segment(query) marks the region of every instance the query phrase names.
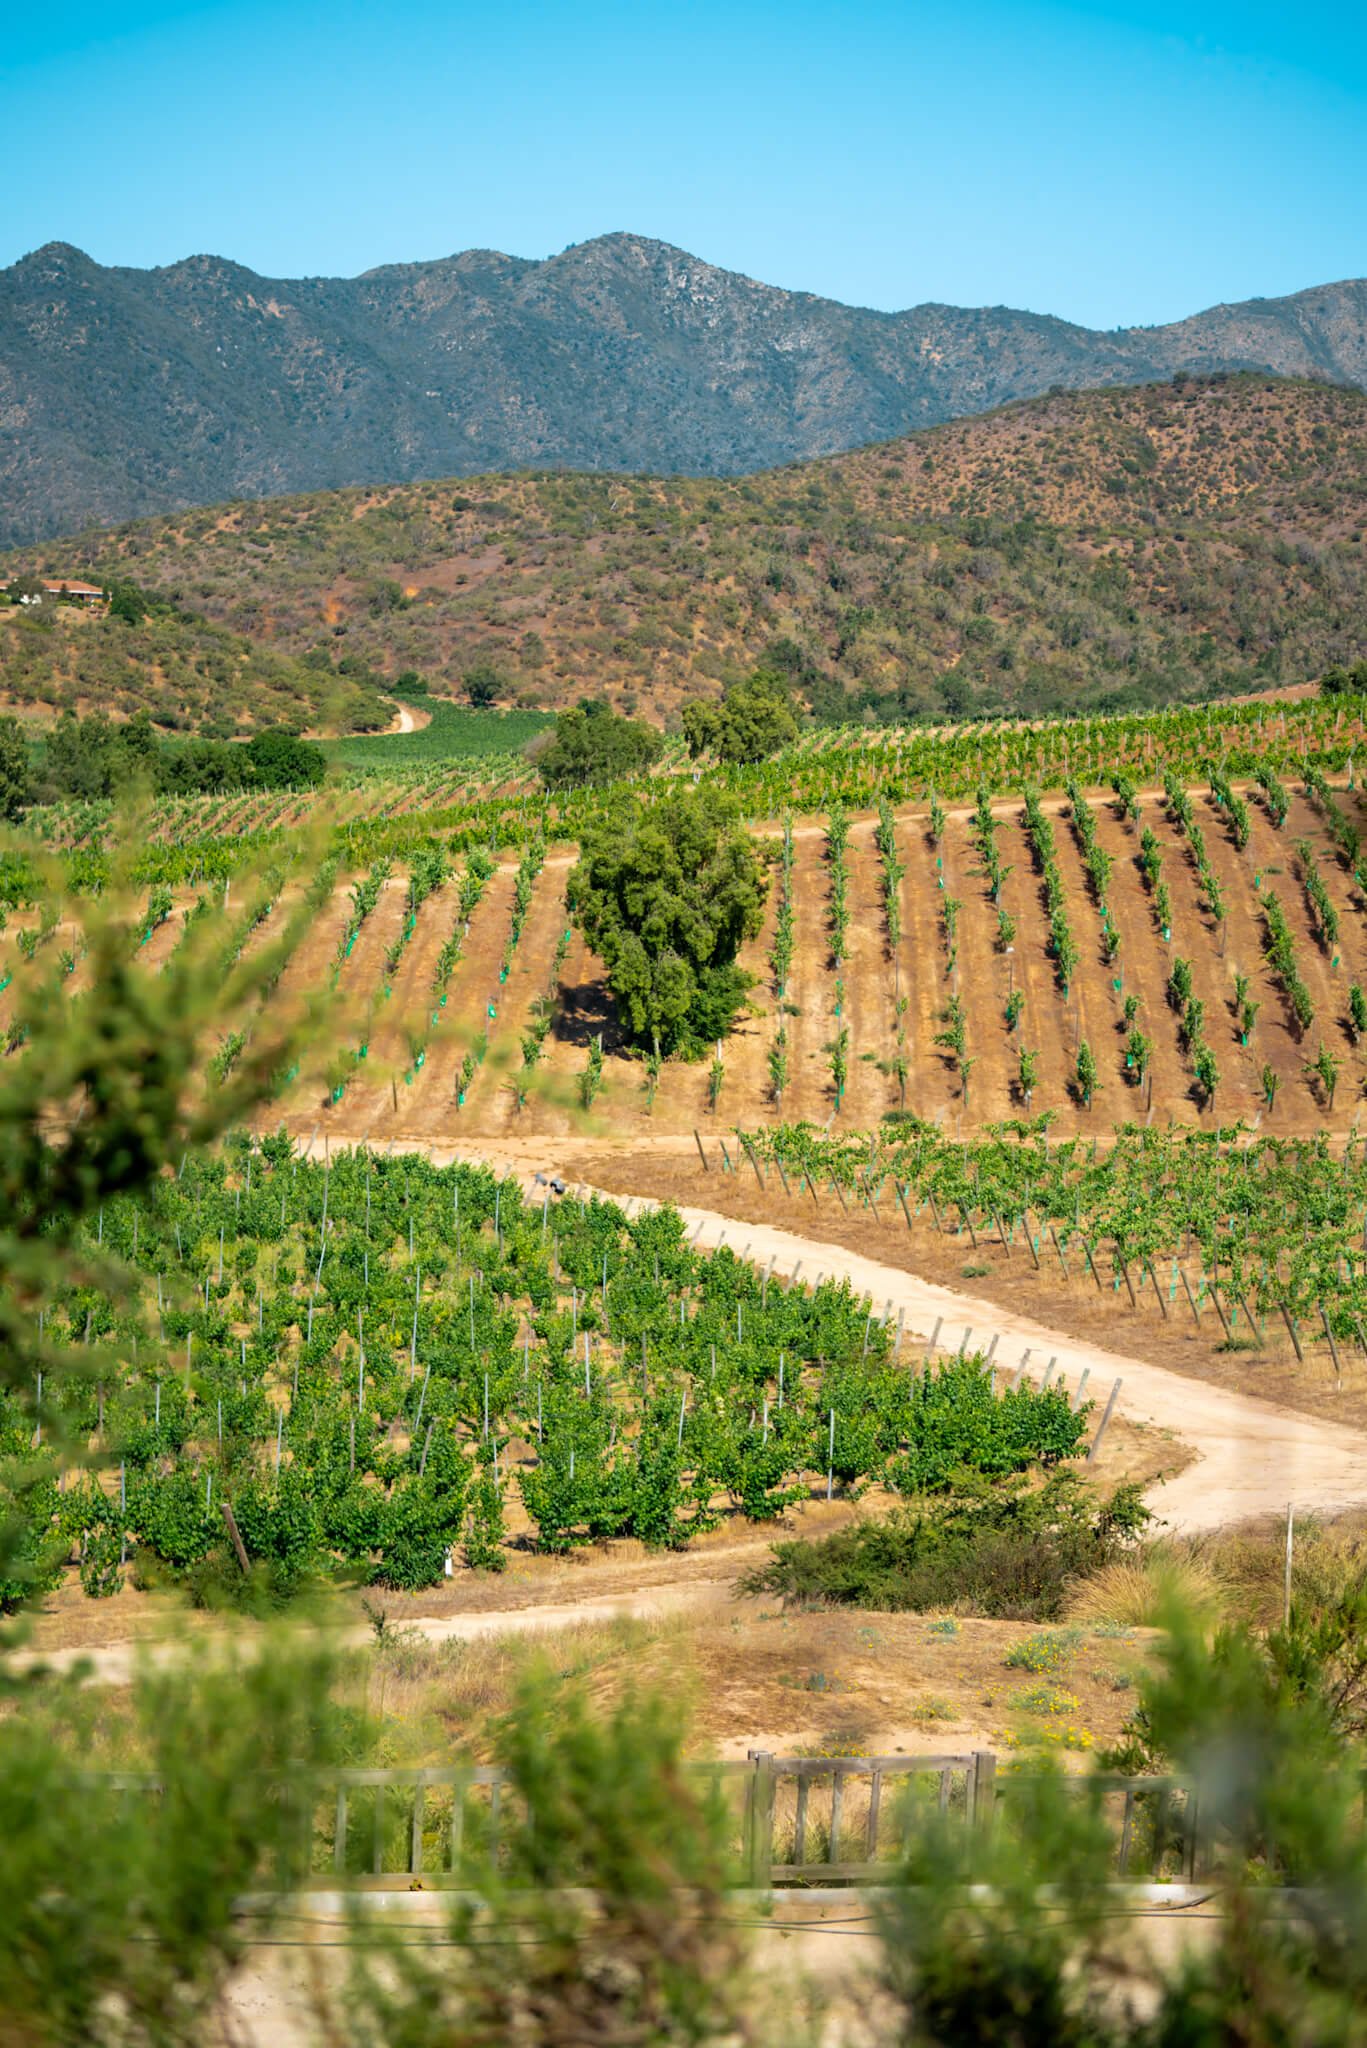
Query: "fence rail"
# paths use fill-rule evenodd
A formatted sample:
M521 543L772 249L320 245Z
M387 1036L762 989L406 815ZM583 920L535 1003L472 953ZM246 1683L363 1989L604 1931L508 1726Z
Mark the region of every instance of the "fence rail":
M729 1821L736 1883L757 1888L883 1882L894 1874L919 1824L934 1814L970 1829L989 1829L997 1813L1009 1815L1014 1790L1030 1782L1028 1771L1000 1771L994 1751L797 1758L753 1751L746 1760L686 1764L688 1777L708 1790ZM347 1769L264 1781L264 1795L288 1809L292 1843L277 1874L277 1888L441 1889L477 1883L481 1872L506 1864L511 1842L528 1821L509 1774L499 1766L455 1765ZM1099 1800L1112 1825L1117 1877L1194 1880L1212 1867L1217 1847L1203 1828L1198 1786L1186 1779L1092 1774L1062 1781ZM142 1773L97 1773L90 1782L121 1798L160 1794L160 1780Z
M713 1797L728 1821L737 1882L756 1887L878 1882L892 1876L918 1825L933 1814L970 1828L988 1829L1025 1778L1015 1771L999 1773L995 1752L799 1757L753 1751L745 1761L689 1764L687 1774ZM353 1768L282 1782L274 1791L298 1812L299 1862L291 1881L305 1886L370 1888L459 1887L506 1860L510 1843L527 1818L509 1775L497 1766L452 1765L421 1768ZM1126 1778L1093 1775L1075 1780L1098 1795L1113 1825L1117 1876L1195 1877L1211 1846L1201 1839L1196 1788L1174 1777Z

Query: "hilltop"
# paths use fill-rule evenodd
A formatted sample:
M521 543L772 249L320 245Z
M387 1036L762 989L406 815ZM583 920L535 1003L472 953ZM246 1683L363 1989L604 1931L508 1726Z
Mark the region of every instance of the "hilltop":
M527 475L317 494L191 512L12 556L9 565L56 574L121 572L264 651L394 675L411 667L451 694L475 665L490 662L506 681L505 700L554 707L592 688L664 721L688 698L764 661L786 668L821 715L931 716L1133 707L1292 683L1362 656L1367 614L1367 395L1312 383L1249 374L1103 392L1055 394L845 455L734 481Z
M768 286L646 237L618 232L535 263L484 250L376 269L353 279L270 280L220 257L202 254L153 270L101 266L69 244L50 243L0 273L0 545L222 499L524 468L729 476L880 440L1057 387L1122 386L1175 373L1253 368L1367 385L1367 282L1333 283L1288 297L1213 308L1167 326L1100 333L1034 312L930 304L884 313Z

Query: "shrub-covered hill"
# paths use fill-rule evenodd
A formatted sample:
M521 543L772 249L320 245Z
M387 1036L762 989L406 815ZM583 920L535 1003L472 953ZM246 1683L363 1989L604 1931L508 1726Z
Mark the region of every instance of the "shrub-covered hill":
M1058 393L862 451L730 481L529 474L251 502L150 521L41 550L22 564L49 573L125 573L263 645L297 656L323 647L392 674L412 667L451 691L477 665L493 663L511 696L551 705L603 688L657 716L762 660L788 668L819 711L897 716L1048 712L1167 702L1298 681L1361 655L1367 635L1367 394L1252 374L1098 392Z
M21 712L41 724L69 709L83 715L98 710L120 719L145 711L161 729L213 738L229 738L282 724L329 734L383 730L393 711L367 678L337 673L333 665L302 659L291 650L170 608L156 608L139 621L84 612L66 604L49 602L35 608L0 607L0 710Z

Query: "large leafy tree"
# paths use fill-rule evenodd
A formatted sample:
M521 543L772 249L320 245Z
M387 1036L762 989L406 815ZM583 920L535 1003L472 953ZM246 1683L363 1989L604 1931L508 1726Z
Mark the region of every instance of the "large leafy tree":
M473 707L481 709L491 708L505 692L505 682L499 671L489 663L482 662L470 670L464 678L464 687L468 700Z
M287 731L267 730L256 734L245 748L253 777L268 788L297 788L314 787L323 781L326 771L326 758L321 748Z
M735 963L741 943L759 932L768 881L753 841L740 824L734 804L707 788L674 794L651 806L623 803L586 836L569 890L575 919L608 968L609 982L627 1032L636 1043L691 1056L729 1031L751 980Z
M657 759L662 749L661 735L647 724L616 715L601 701L591 701L558 716L553 739L537 757L538 772L550 788L565 788L607 784L646 769Z
M759 671L746 680L728 687L720 703L693 703L685 709L683 722L690 753L695 758L709 751L725 762L755 762L771 755L797 739L798 727L785 681L775 674Z

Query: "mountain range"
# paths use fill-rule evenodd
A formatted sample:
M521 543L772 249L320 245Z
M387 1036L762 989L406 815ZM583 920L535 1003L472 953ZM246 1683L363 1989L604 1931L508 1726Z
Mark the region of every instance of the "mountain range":
M1058 388L1106 387L1249 367L1367 388L1367 280L1331 284L1283 298L1216 307L1167 326L1098 332L1030 312L927 304L889 314L766 286L648 238L617 232L536 262L478 250L428 262L384 266L353 279L272 280L213 255L148 270L101 266L72 246L52 242L0 272L0 546L226 499L522 469L731 476L861 446Z

